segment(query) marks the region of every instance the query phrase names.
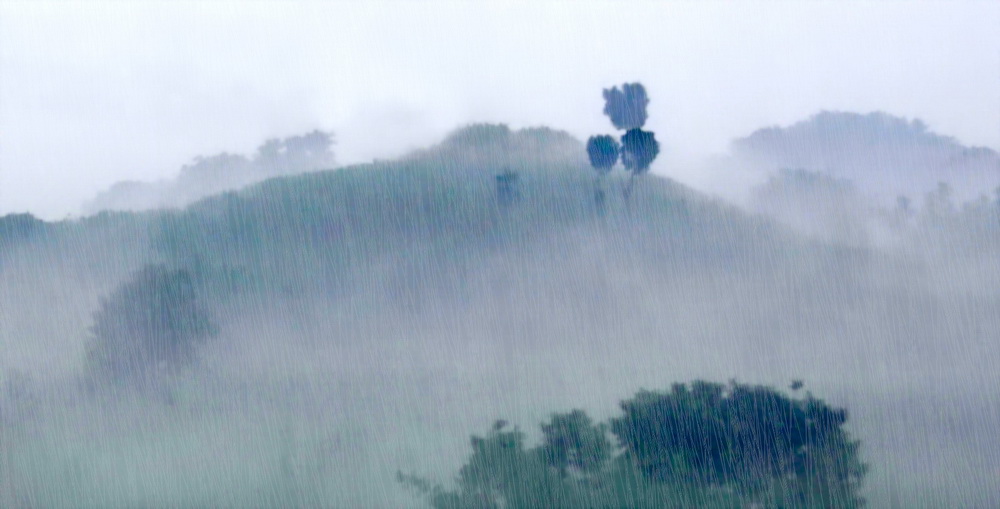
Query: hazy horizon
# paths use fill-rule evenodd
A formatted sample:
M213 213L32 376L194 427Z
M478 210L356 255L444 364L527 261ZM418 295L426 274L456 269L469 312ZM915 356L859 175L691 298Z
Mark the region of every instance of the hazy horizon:
M642 81L651 92L649 125L664 143L664 152L652 171L686 182L698 182L698 160L727 150L729 141L763 127L792 124L822 110L888 113L923 120L936 132L955 137L965 145L1000 148L1000 9L997 3L982 2L634 3L622 11L603 3L382 2L195 3L5 2L0 9L0 214L25 211L49 220L79 214L83 203L120 180L154 181L172 177L195 156L225 152L246 154L267 138L292 136L316 129L335 132L337 162L347 164L392 157L433 144L455 128L474 122L506 123L514 128L542 125L568 131L579 139L608 130L600 110L600 89L627 81Z

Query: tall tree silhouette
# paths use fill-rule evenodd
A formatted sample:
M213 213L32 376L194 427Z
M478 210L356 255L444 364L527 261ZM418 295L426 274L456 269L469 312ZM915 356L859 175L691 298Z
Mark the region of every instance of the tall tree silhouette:
M598 171L599 177L610 172L619 156L626 170L631 173L628 185L624 190L626 200L631 194L636 177L646 173L659 152L659 146L653 132L641 130L648 118L647 109L649 99L645 89L641 83L624 83L620 89L616 86L602 91L605 102L604 112L617 129L626 131L622 137L620 146L611 136L593 136L588 140L587 149L592 165ZM599 181L595 197L599 205L603 204L603 193Z

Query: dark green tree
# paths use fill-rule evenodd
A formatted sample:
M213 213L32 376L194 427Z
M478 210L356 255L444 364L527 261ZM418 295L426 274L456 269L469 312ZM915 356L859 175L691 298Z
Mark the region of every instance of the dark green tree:
M133 381L162 372L171 372L191 362L195 357L197 347L218 331L206 311L196 297L195 288L190 274L184 270L173 270L161 265L145 267L101 302L101 306L94 316L94 322L91 328L87 354L90 367L101 374L117 381Z
M802 399L792 399L770 388L733 383L728 386L705 382L695 382L690 385L676 384L670 392L642 392L621 404L624 415L611 421L611 429L640 470L651 479L668 482L678 479L694 479L706 485L729 486L748 497L784 505L827 507L857 507L864 503L858 492L867 468L858 459L859 443L852 440L842 427L848 418L845 410L832 408L809 395Z
M620 144L615 138L609 135L598 135L589 137L586 147L591 164L599 175L604 175L611 171L611 170L617 162L619 157Z
M589 417L583 410L574 410L570 413L553 415L550 421L541 425L544 438L541 451L546 463L556 469L564 478L571 472L586 475L599 472L607 463L612 453L612 446L607 436L605 426L592 423Z
M647 118L647 107L649 100L644 87L639 83L625 83L620 90L617 86L602 91L605 102L604 114L608 116L614 126L618 129L626 131L643 127Z
M472 454L468 462L461 469L457 480L458 490L449 491L440 486L417 477L398 474L397 479L425 496L435 509L482 509L503 508L512 509L541 507L552 508L573 508L582 507L579 494L574 485L563 481L555 471L546 465L538 449L525 449L524 434L516 428L506 429L506 423L499 421L486 437L473 436L471 440Z
M635 128L626 132L622 139L622 163L631 174L628 188L626 190L626 196L631 195L635 177L645 174L653 161L659 153L659 145L656 140L653 132L645 131Z

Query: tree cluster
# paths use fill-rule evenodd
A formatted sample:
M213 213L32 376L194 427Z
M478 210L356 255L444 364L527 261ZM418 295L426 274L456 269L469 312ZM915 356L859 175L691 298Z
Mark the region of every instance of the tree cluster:
M635 177L645 174L660 151L653 132L642 130L648 116L647 107L649 100L644 87L639 83L625 83L620 90L617 86L603 91L605 103L604 114L608 116L615 128L624 131L620 142L610 135L596 135L589 138L586 147L591 163L598 175L598 184L595 193L595 198L599 205L603 204L604 194L600 181L603 176L609 174L620 159L625 169L631 176L629 184L625 191L626 198L630 195Z
M865 503L859 493L867 468L859 459L860 445L843 428L848 416L845 410L831 407L809 394L797 399L767 387L732 383L727 385L698 381L688 384L677 384L665 392L644 391L621 403L622 415L597 425L581 410L552 415L550 422L541 424L542 442L533 449L526 446L524 433L499 420L485 437L471 437L472 454L459 473L453 491L426 480L400 474L398 480L420 492L435 509L559 507L844 507L860 507Z

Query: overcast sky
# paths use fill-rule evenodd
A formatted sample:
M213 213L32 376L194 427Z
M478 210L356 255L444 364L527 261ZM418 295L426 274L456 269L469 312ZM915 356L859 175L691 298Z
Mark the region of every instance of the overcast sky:
M173 176L191 157L225 151L249 154L264 138L297 134L316 128L336 131L338 159L345 164L393 155L434 142L460 124L476 121L505 122L514 127L549 125L581 137L613 130L602 111L601 88L627 81L642 81L651 95L649 128L656 131L667 155L653 171L684 179L684 166L670 162L726 150L728 141L762 126L795 122L821 109L885 112L926 121L932 129L970 144L1000 148L1000 2L614 2L253 2L63 2L49 3L0 1L0 212L27 211L51 220L77 213L82 202L119 180L153 180Z

